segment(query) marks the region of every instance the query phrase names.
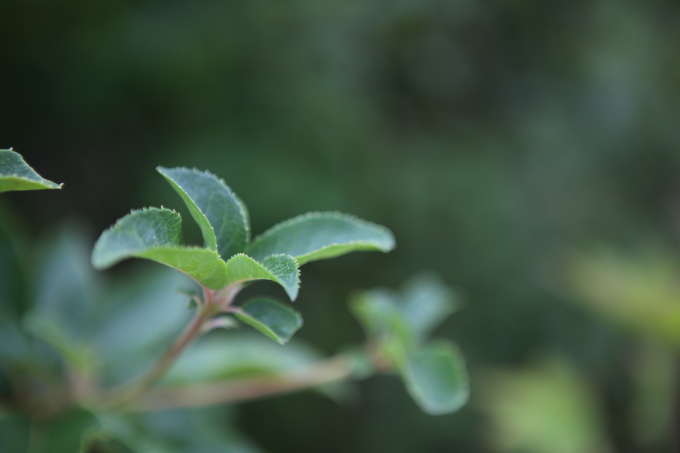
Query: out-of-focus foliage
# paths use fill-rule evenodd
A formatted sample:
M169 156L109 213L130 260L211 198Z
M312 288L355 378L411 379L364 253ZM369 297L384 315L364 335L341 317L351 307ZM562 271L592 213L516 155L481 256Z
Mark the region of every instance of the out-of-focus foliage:
M589 386L588 382L567 364L553 358L518 371L497 371L488 375L480 390L484 410L489 413L491 428L488 434L488 440L494 451L504 452L551 453L602 453L608 451L604 434L604 422L596 393Z
M146 177L158 163L212 169L250 204L254 234L299 212L328 209L350 212L391 227L401 246L391 255L311 264L296 307L315 320L298 334L329 352L362 334L345 309L345 296L356 287L394 286L420 268L433 269L465 293L467 308L437 329L462 345L474 374L487 366L520 366L539 349L564 356L588 377L602 401L608 443L620 451L675 451L662 424L644 418L665 433L641 447L630 420L638 405L636 383L647 372L637 350L638 330L621 327L625 320L570 303L602 289L554 291L554 281L562 282L563 244L586 254L593 242L619 251L649 240L660 244L672 261L678 256L677 221L680 157L678 69L680 65L680 6L671 0L515 1L451 0L331 2L159 2L7 0L0 7L0 55L5 71L0 72L0 148L16 147L50 179L69 182L60 193L8 194L6 203L29 219L19 229L30 239L39 227L69 214L87 218L99 232L134 206L158 205L173 194ZM432 421L419 414L408 397L367 380L360 404L340 410L313 395L296 395L242 406L241 426L272 452L485 452L482 416L470 409ZM12 280L0 280L0 298L10 281L19 307L27 300L19 268L11 267ZM202 243L198 229L187 224L187 242ZM261 419L293 410L297 417L282 416L264 426ZM662 390L646 406L674 399ZM124 279L140 268L117 270ZM0 255L0 267L14 258Z
M54 451L93 453L101 451L230 451L234 446L225 426L215 432L193 429L186 423L178 423L171 433L156 430L153 425L132 426L127 412L163 412L161 419L167 419L169 409L178 409L178 419L187 419L193 407L232 403L243 400L315 388L333 398L342 394L346 379L369 376L375 371L399 371L410 394L427 414L439 415L454 412L467 402L468 386L464 360L457 348L441 340L417 347L414 342L453 310L449 289L434 277L416 279L408 284L404 295L374 300L369 291L356 305L360 320L367 322L368 343L349 352L290 371L279 369L278 364L296 356L296 349L269 355L255 343L235 341L236 350L249 361L256 359L261 368L241 368L244 376L234 380L220 363L221 378L212 385L195 365L184 372L185 383L154 388L191 344L212 329L239 327L231 315L283 346L303 324L301 314L270 298L255 298L235 307L235 298L245 285L255 280L270 280L280 284L294 301L299 289L299 264L362 250L391 251L395 241L389 229L338 213L311 213L279 224L251 242L246 207L223 182L211 174L184 169L159 169L181 196L203 232L205 247L184 247L180 214L164 208L147 208L130 213L100 235L89 258L83 229L68 227L48 242L26 270L36 296L23 308L8 290L0 316L0 338L5 340L0 366L5 387L0 394L0 442L7 453ZM190 298L186 308L196 311L191 321L171 342L158 342L165 350L144 375L110 386L106 385L106 371L126 368L108 359L107 346L119 351L122 342L127 366L142 366L146 345L130 327L157 325L156 332L175 330L174 320L144 310L154 298L144 291L145 300L132 300L132 316L120 316L122 307L106 300L110 293L90 264L101 271L131 257L146 258L183 272L195 284L189 289L180 289L176 294ZM42 179L14 151L1 151L0 175L5 177L5 191L61 187ZM8 264L20 267L11 229L3 232ZM209 360L216 363L227 348L223 343L216 343ZM146 285L161 283L166 293L171 282L146 274ZM111 331L135 337L133 348L125 339L105 335ZM405 328L403 337L392 332L393 321ZM260 262L242 252L251 246ZM376 304L382 307L387 298L390 310L375 309ZM9 288L20 282L6 282Z
M432 415L441 415L457 411L467 402L469 395L469 383L463 356L455 345L442 340L428 341L426 334L446 318L454 309L454 298L451 290L435 277L427 273L410 278L404 285L404 289L398 292L383 288L363 292L355 295L351 303L354 314L362 323L377 363L399 372L409 393L425 412Z
M641 335L655 337L667 343L669 347L680 349L680 257L658 249L646 249L639 253L632 255L611 250L602 250L589 254L572 256L567 262L564 271L564 279L575 300L585 303L587 307L617 322Z
M602 249L594 252L569 255L565 261L563 273L565 290L573 295L573 299L599 315L607 318L635 334L635 343L630 347L629 357L630 363L628 372L632 381L631 404L627 422L637 444L643 446L652 446L667 441L668 434L672 432L673 416L676 405L675 398L679 371L677 366L678 344L680 325L680 268L678 257L656 247L642 247L634 253Z

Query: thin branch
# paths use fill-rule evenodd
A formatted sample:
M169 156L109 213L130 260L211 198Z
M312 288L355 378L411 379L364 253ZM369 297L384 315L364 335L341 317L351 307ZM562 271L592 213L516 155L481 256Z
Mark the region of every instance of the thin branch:
M157 382L166 372L184 349L188 346L201 330L202 326L206 319L206 312L200 308L191 322L182 333L157 361L148 372L136 381L131 383L126 383L110 391L104 398L105 403L103 405L106 407L123 405L132 400L138 397L145 392Z
M149 392L129 405L127 409L131 411L144 411L212 405L237 402L259 398L267 396L288 393L348 378L353 373L348 359L344 356L338 356L317 363L305 368L268 377L235 379L221 382L155 389Z
M241 285L233 285L219 292L215 292L204 288L204 302L198 306L196 314L191 322L174 342L158 360L147 373L137 380L120 386L106 393L99 404L104 407L123 406L138 398L146 392L161 379L189 344L204 332L204 324L209 318L221 311L222 306L229 306L242 287Z

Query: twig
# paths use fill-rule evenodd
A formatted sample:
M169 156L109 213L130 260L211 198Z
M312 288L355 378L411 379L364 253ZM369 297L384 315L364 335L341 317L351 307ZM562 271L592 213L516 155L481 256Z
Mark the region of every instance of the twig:
M183 351L194 339L204 332L203 326L206 321L230 305L242 287L241 285L234 285L217 292L204 288L204 298L203 303L198 305L196 315L188 326L145 375L133 382L124 384L106 393L98 405L105 408L123 406L138 398L146 392L161 379Z
M344 356L339 356L316 363L305 368L268 377L235 379L221 382L155 389L149 392L129 405L126 409L132 411L146 411L211 405L238 402L271 395L288 393L348 378L352 373L352 368L348 359Z

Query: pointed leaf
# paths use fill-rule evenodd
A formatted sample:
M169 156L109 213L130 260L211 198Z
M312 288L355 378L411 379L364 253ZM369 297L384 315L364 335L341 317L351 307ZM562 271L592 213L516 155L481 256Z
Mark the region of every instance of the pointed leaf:
M23 159L21 155L11 150L0 150L0 192L11 191L39 190L42 189L60 189L62 185L45 179L36 173Z
M92 262L95 268L102 269L110 267L123 260L131 257L146 258L182 271L200 283L212 289L219 289L226 285L226 264L221 260L216 252L203 248L182 246L181 221L179 214L167 209L149 208L138 211L134 211L121 219L112 227L102 234L95 245L92 256Z
M182 168L169 169L162 167L156 168L167 180L182 198L201 229L207 247L212 250L216 250L225 261L235 254L243 252L246 244L249 240L249 231L248 214L245 206L223 181L210 173Z
M303 322L299 313L284 305L274 300L266 298L257 298L249 301L242 305L234 314L240 321L250 325L268 337L281 344L287 343L292 337L295 332L302 326Z
M296 299L299 288L299 272L296 260L292 257L287 255L276 255L270 256L260 263L245 254L238 254L230 259L227 263L227 284L257 280L271 280L281 285L292 300Z
M447 341L436 341L428 344L408 357L401 373L408 392L425 413L432 415L439 415L454 412L461 408L467 401L469 396L469 387L468 378L463 357L457 347Z
M395 245L394 237L388 229L382 226L361 220L355 217L335 212L315 212L292 218L273 227L255 239L247 248L246 252L257 260L261 260L273 254L287 254L295 257L300 265L310 261L336 257L353 251L372 250L387 252L393 249Z

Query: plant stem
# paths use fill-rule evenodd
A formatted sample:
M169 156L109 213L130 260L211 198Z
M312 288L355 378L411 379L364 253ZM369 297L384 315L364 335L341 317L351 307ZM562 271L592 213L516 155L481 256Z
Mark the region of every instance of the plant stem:
M199 304L196 315L180 335L157 361L150 370L135 382L124 384L120 387L111 391L103 399L103 407L112 407L125 405L141 396L160 380L187 346L198 336L204 333L203 326L208 319L221 311L224 307L228 307L241 289L241 285L234 285L219 292L215 292L204 288L204 298L203 303Z
M347 357L341 355L317 363L305 368L268 377L235 379L227 381L152 390L126 408L132 411L143 411L211 405L237 402L254 399L271 395L288 393L348 378L352 375L352 368Z

